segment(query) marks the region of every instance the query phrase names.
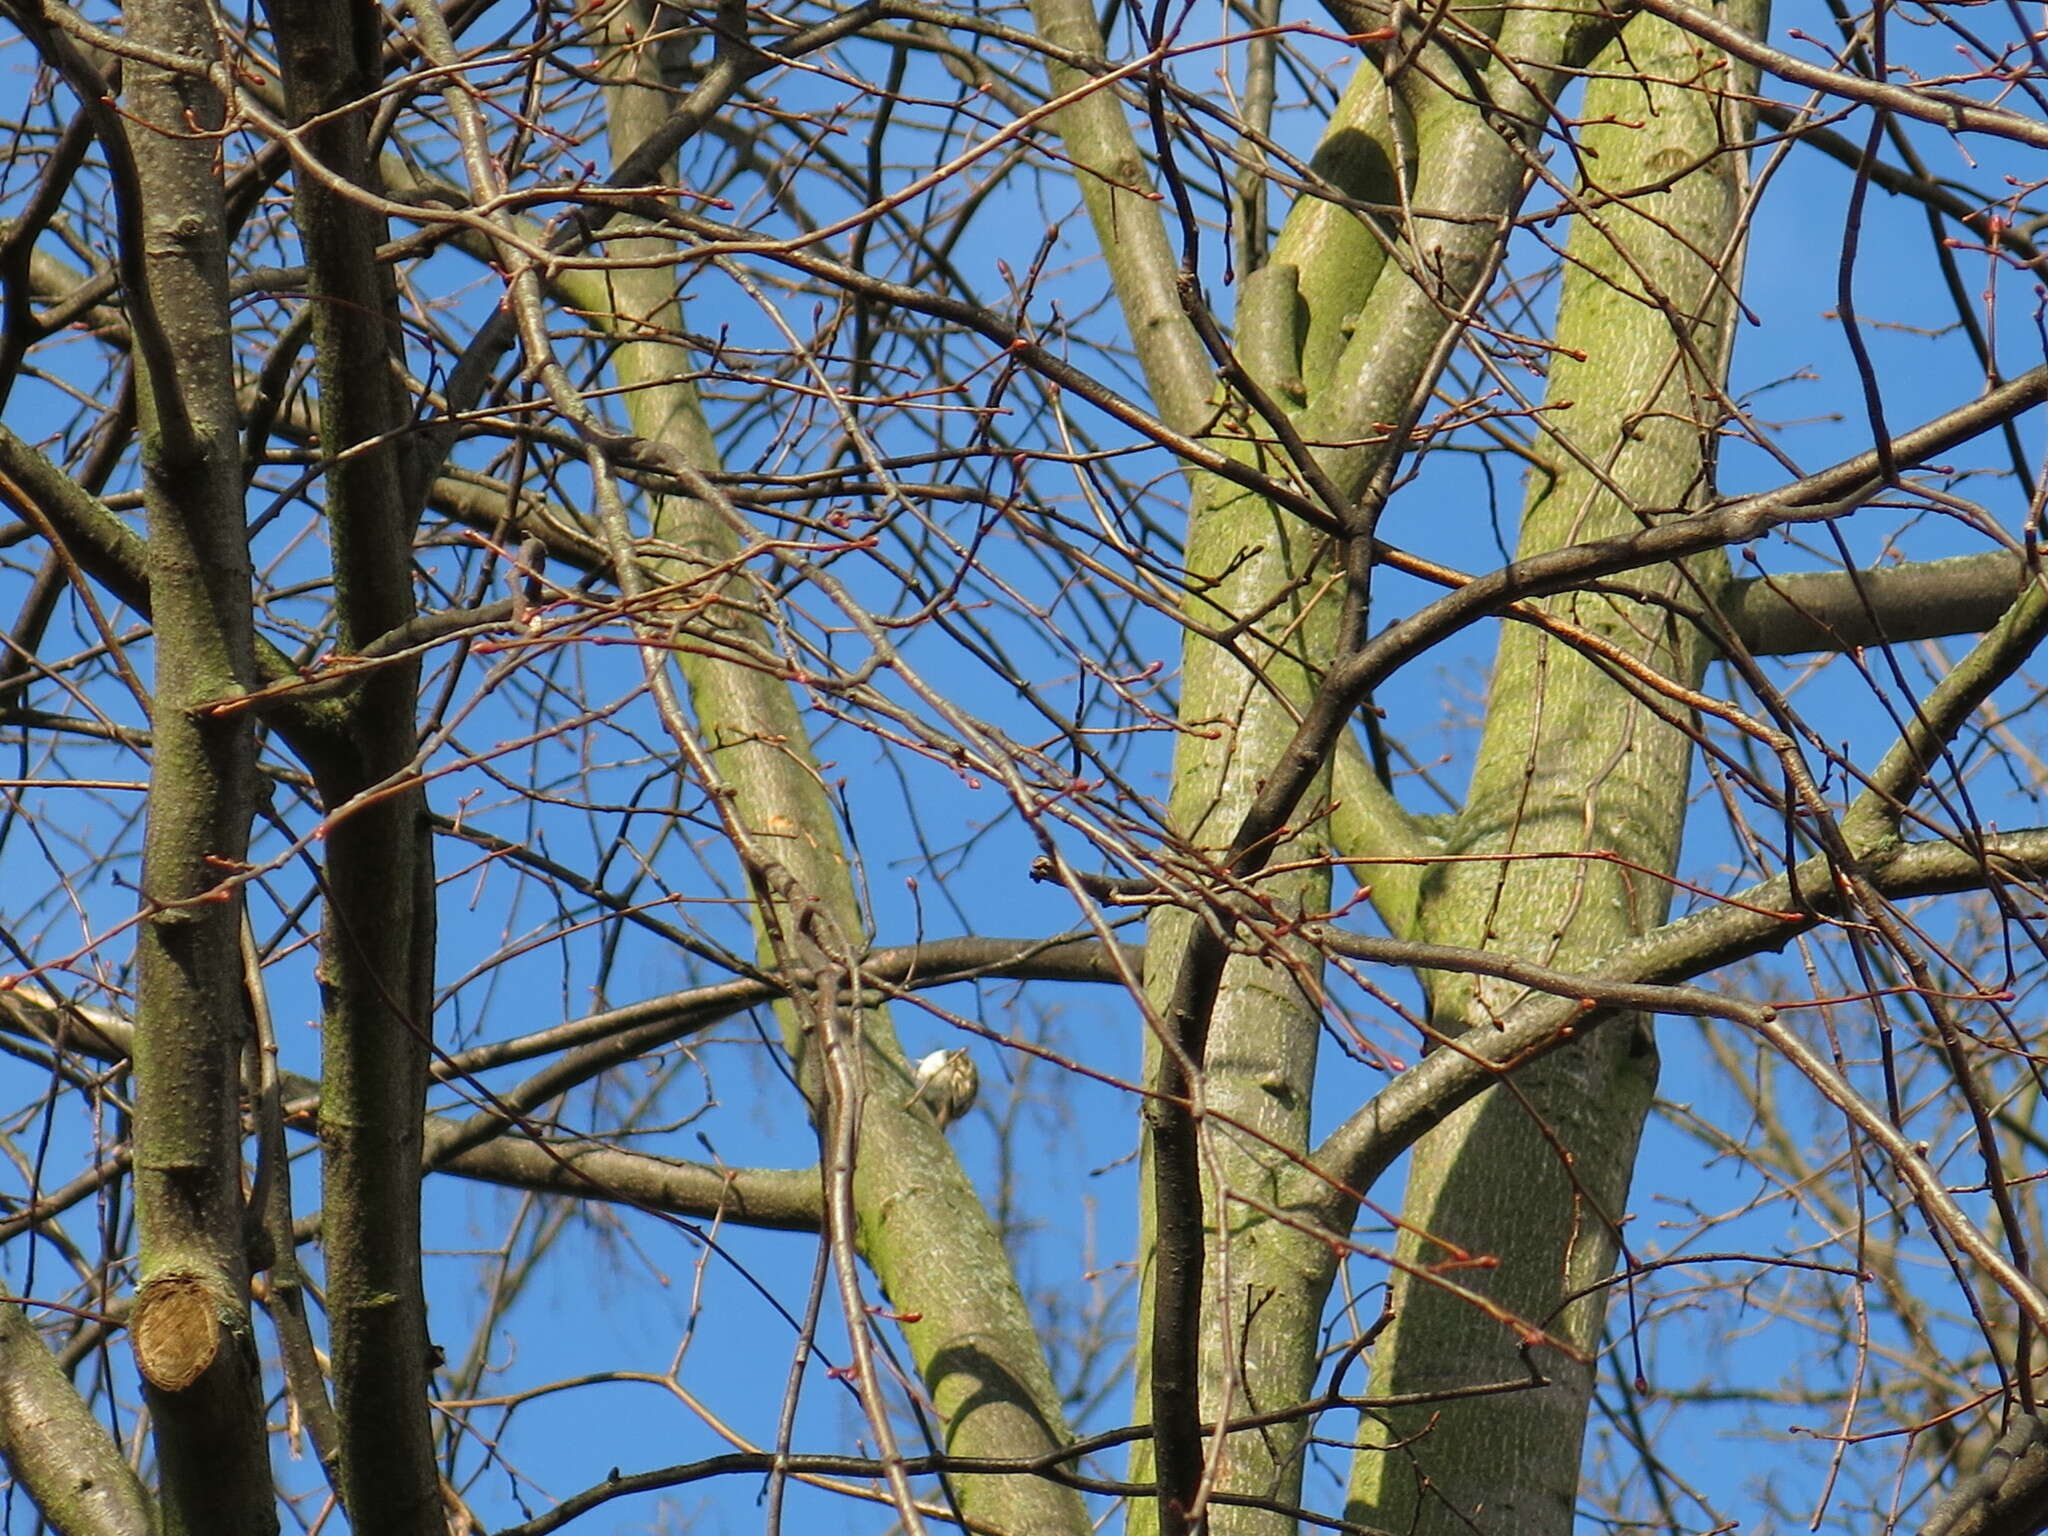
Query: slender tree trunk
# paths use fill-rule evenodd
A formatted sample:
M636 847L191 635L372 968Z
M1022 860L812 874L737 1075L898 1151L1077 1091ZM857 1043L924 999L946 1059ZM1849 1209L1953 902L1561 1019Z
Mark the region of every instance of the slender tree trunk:
M322 991L322 1205L328 1323L340 1450L340 1489L354 1527L405 1536L432 1536L447 1529L428 1407L434 1365L422 1283L419 1176L433 1016L436 897L426 796L415 776L419 666L404 662L374 670L339 702L340 723L317 740L299 742L328 819L323 839L325 908L318 975ZM374 6L318 0L274 0L270 7L293 127L327 174L295 178L293 218L306 257L317 370L325 510L333 558L340 648L354 653L415 616L411 543L425 493L413 466L402 330L394 281L375 253L388 234L384 218L342 188L375 185L369 123L382 66L381 16Z
M249 1017L244 999L239 884L255 802L255 739L246 713L213 714L208 706L231 704L255 684L250 554L244 529L227 293L227 238L222 189L208 130L221 124L224 108L210 80L131 61L124 103L134 182L121 189L122 254L135 314L154 652L150 804L143 863L135 1044L135 1191L141 1230L141 1278L130 1328L156 1433L161 1521L166 1536L265 1536L277 1530L245 1258L239 1095ZM184 0L148 0L125 15L137 44L194 59L218 59L216 32L207 7Z
M851 1007L829 979L814 998L852 1042L858 1103L833 1103L816 1014L792 1003L777 1008L786 1047L814 1111L827 1159L836 1115L856 1115L858 1139L852 1169L853 1245L877 1275L902 1328L953 1455L1022 1458L1052 1452L1070 1439L1046 1359L999 1235L939 1126L912 1101L911 1082L888 1009ZM732 507L711 496L669 495L654 501L652 535L666 553L647 557L649 572L678 586L693 640L675 651L699 737L746 833L776 866L781 891L758 920L773 965L772 931L794 945L802 964L831 966L867 949L868 937L853 871L797 699L778 664L776 639L761 615L770 605L746 564L750 536ZM692 381L698 354L686 341L675 267L621 265L601 277L607 291L594 312L614 316L614 371L636 434L675 450L699 476L719 470L717 449ZM660 64L683 18L666 8L634 0L613 13L606 108L614 158L622 162L639 151L677 104ZM1042 1479L977 1475L955 1479L961 1509L1001 1531L1086 1536L1088 1517L1078 1493ZM607 247L624 258L657 259L674 249L661 240L624 240ZM745 46L727 36L715 45L722 58Z

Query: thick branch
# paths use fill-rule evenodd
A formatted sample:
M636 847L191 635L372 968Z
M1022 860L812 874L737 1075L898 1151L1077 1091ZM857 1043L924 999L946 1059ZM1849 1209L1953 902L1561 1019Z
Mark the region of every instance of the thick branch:
M438 1115L428 1119L422 1169L542 1192L615 1201L655 1212L798 1230L817 1230L820 1208L817 1171L733 1169L659 1158L593 1144L563 1146L500 1134L516 1125L515 1101L528 1108L552 1095L514 1088L468 1122ZM554 1092L785 994L767 981L744 978L634 1003L440 1059L432 1069L436 1080L451 1081L566 1049L574 1069L565 1079L550 1078ZM869 1006L890 994L977 980L1044 980L1113 985L1142 972L1143 948L1127 944L1117 957L1093 938L1011 939L962 937L875 951L861 966ZM64 1004L53 997L19 988L0 994L0 1030L111 1066L127 1061L133 1038L132 1023L109 1010ZM286 1077L279 1090L301 1122L319 1107L319 1087L306 1079Z
M1368 889L1374 908L1393 933L1406 936L1413 925L1430 856L1443 852L1442 842L1406 811L1378 776L1354 734L1346 734L1337 744L1332 783L1331 838L1334 849L1343 859L1360 861L1352 872L1360 887Z
M1719 606L1747 650L1758 656L1830 652L1979 632L1993 626L2019 593L2026 574L2025 559L2015 551L1998 551L1900 565L1758 577L1731 583Z
M660 1158L592 1143L558 1144L505 1136L437 1162L430 1151L421 1172L442 1172L514 1188L628 1204L650 1212L795 1230L816 1230L819 1219L819 1182L816 1170L734 1169ZM107 1010L71 1005L25 987L0 994L0 1030L115 1068L128 1061L134 1037L133 1023ZM320 1105L319 1085L295 1074L282 1074L275 1091L299 1128L307 1130ZM97 1172L72 1191L58 1192L0 1228L0 1235L51 1217L105 1182ZM463 1122L436 1115L426 1122L429 1149L453 1141ZM656 999L642 1006L651 1012L688 1010L678 999ZM629 1009L578 1023L606 1025ZM119 1151L108 1167L122 1170L128 1164ZM444 1060L442 1077L457 1076L457 1069Z
M1603 985L1670 984L1780 947L1840 912L1840 899L1826 859L1814 856L1781 875L1731 894L1715 906L1655 930L1584 970L1567 973L1571 994L1562 1001L1538 999L1513 1010L1500 1029L1470 1032L1452 1049L1439 1049L1393 1081L1332 1132L1310 1160L1341 1203L1364 1191L1423 1133L1498 1080L1507 1068L1553 1050L1615 1015L1588 1011L1577 1000ZM2048 827L1986 835L1981 851L1935 840L1908 843L1867 866L1864 873L1875 891L1891 899L1956 893L2010 880L2032 883L2048 880Z
M2048 1524L2048 1439L2039 1420L2030 1414L2017 1414L1982 1464L1958 1480L1920 1528L1919 1536L2031 1536Z
M447 1528L428 1410L432 1363L421 1269L420 1167L433 1008L436 919L431 837L423 788L406 784L417 749L417 658L403 657L371 671L340 702L349 727L332 750L309 759L325 814L322 959L322 1222L327 1251L326 1294L343 1501L354 1527L402 1536L440 1536ZM306 262L318 361L320 436L326 521L333 553L337 642L350 654L415 620L412 539L427 477L415 459L396 283L377 255L388 234L382 214L355 190L372 183L371 106L383 74L381 28L374 11L317 0L268 0L297 167L291 211Z
M1478 619L1507 611L1523 600L1559 593L1606 576L1749 542L1780 526L1834 520L1858 509L1881 490L1878 455L1871 451L1784 487L1693 515L1674 517L1634 533L1573 544L1500 567L1389 626L1331 668L1321 691L1232 844L1231 871L1242 879L1263 868L1272 837L1291 817L1309 783L1361 702L1399 667ZM1977 400L1893 439L1889 452L1899 468L1917 465L2017 416L2048 397L2048 367L2041 367L1988 391Z
M1159 418L1183 433L1198 432L1210 407L1215 381L1211 362L1182 310L1177 285L1180 267L1168 241L1160 203L1123 107L1113 87L1065 64L1048 63L1053 90L1067 101L1053 117L1065 149L1079 170L1077 181ZM1104 44L1089 0L1035 0L1033 17L1046 40L1060 49L1099 58Z
M597 1145L561 1145L506 1136L442 1162L439 1171L487 1183L584 1200L595 1199L628 1205L646 1211L770 1229L817 1232L823 1221L819 1172L813 1169L731 1169L665 1159Z
M135 182L120 195L138 206L122 226L122 272L145 337L160 328L137 389L147 535L145 566L153 616L152 748L137 941L134 1160L141 1271L130 1331L154 1423L163 1536L267 1536L278 1528L248 1298L238 1105L248 1016L242 988L240 882L256 800L256 744L247 720L209 720L203 707L256 686L251 567L242 498L228 296L226 211L211 131L222 124L225 105L205 78L130 59L126 99ZM124 12L134 42L190 60L217 60L219 37L211 11L194 0L148 0Z
M2048 123L2005 108L1989 106L1960 93L1916 83L1910 86L1896 85L1806 62L1761 42L1683 0L1635 0L1641 8L1781 80L1937 126L1951 132L1976 132L2009 139L2038 148L2048 148Z
M0 1458L59 1536L151 1536L154 1526L148 1498L123 1453L55 1361L18 1301L0 1296Z

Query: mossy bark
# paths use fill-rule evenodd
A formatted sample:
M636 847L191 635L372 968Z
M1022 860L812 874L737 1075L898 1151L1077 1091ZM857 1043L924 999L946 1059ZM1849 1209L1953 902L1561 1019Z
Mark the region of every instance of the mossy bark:
M133 61L127 73L124 108L135 185L123 189L123 270L136 320L148 583L153 624L152 757L137 944L134 1171L142 1254L132 1333L154 1426L164 1536L268 1536L277 1526L248 1296L238 1099L249 1014L243 996L240 883L255 804L255 739L246 713L219 713L256 684L250 552L244 527L228 305L226 218L210 130L222 122L225 107L210 81ZM124 18L138 44L198 59L217 58L217 33L207 8L179 0L134 4Z
M856 1241L896 1313L952 1454L973 1457L1031 1457L1055 1450L1070 1439L1051 1373L999 1235L946 1138L926 1110L912 1106L909 1073L887 1009L873 1008L846 1016L865 1083L853 1177ZM781 868L783 895L765 919L785 934L828 934L840 955L865 951L868 937L850 860L791 685L776 664L777 644L764 615L767 598L747 560L752 535L710 499L673 494L652 504L648 570L676 586L677 623L689 625L693 642L676 652L696 727L750 839ZM685 340L677 268L656 265L610 269L592 300L618 341L611 364L635 433L678 450L703 475L719 469L717 448L692 380L698 356ZM674 100L662 87L651 6L629 3L612 16L607 62L609 126L615 158L632 155L662 123ZM996 1530L1084 1536L1090 1525L1079 1494L1039 1478L973 1475L954 1480L961 1510ZM816 1111L826 1090L819 1046L801 1009L778 1009L786 1047ZM615 241L608 249L620 257L658 260L669 248L652 239Z
M1647 1021L1630 1019L1513 1075L1512 1084L1470 1103L1415 1148L1393 1280L1394 1321L1375 1349L1372 1393L1405 1395L1515 1379L1533 1365L1547 1385L1507 1398L1452 1401L1364 1418L1348 1517L1383 1529L1569 1533L1602 1320L1638 1142L1656 1081L1656 1052ZM1522 556L1638 528L1658 509L1686 508L1710 495L1720 382L1734 310L1725 283L1737 272L1741 119L1720 91L1734 86L1725 64L1675 29L1645 16L1600 60L1583 109L1585 182L1572 234L1546 401L1558 472L1532 485L1518 544ZM1666 917L1693 752L1683 701L1638 698L1611 667L1540 626L1504 625L1473 783L1448 845L1465 860L1437 870L1421 891L1418 936L1572 967L1613 948ZM1664 606L1578 592L1544 603L1547 614L1685 689L1697 684L1709 650L1703 631ZM1429 987L1433 1025L1447 1035L1488 1027L1519 989L1467 976L1434 976ZM1636 578L1694 609L1726 579L1718 555ZM1487 1298L1484 1309L1438 1279Z

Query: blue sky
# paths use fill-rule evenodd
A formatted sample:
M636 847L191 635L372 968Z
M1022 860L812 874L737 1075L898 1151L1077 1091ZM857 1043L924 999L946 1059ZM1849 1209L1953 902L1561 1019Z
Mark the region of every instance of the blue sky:
M727 1447L664 1374L753 1444L771 1443L816 1245L802 1237L724 1229L716 1237L614 1208L575 1222L492 1334L481 1398L610 1371L623 1379L470 1410L474 1438L459 1458L465 1497L495 1527L605 1476L716 1454ZM1035 847L993 788L842 726L820 739L828 780L844 777L877 939L1054 931L1076 921L1066 896L1023 877ZM1090 1078L1037 1066L1007 1143L984 1112L954 1133L984 1192L1010 1191L1025 1242L1024 1281L1128 1327L1137 1121L1131 1097ZM687 956L630 929L600 951L579 912L492 863L443 847L444 1042L502 1038L700 979ZM624 710L573 739L542 738L495 761L510 786L461 769L435 785L436 806L536 840L570 863L611 854L619 887L707 895L731 871L699 823L662 813L674 775L650 722ZM1783 426L1776 440L1810 470L1868 445L1869 429L1836 310L1836 265L1851 178L1803 151L1777 171L1755 223L1744 298L1759 320L1739 341L1733 388ZM1894 431L1969 398L1980 376L1950 324L1918 212L1872 192L1855 288ZM815 1145L801 1108L771 1067L756 1022L737 1018L673 1059L647 1150L740 1165L807 1166ZM132 837L135 795L38 791L60 840L39 845L18 825L0 850L5 921L41 953L75 950L125 918L133 897L107 870L68 899L41 899L59 871ZM1754 1176L1662 1125L1653 1128L1639 1173L1632 1243L1642 1257L1711 1231L1714 1246L1795 1253L1816 1241L1812 1220L1779 1203L1748 1208ZM1824 1410L1674 1401L1673 1462L1748 1530L1770 1529L1752 1485L1770 1478L1811 1498ZM509 1231L516 1252L550 1213L499 1192L437 1178L427 1185L435 1337L459 1361L491 1293ZM1050 194L998 189L953 259L972 281L997 295L1050 228L1056 237L1034 315L1081 314L1100 289L1088 234L1056 181ZM996 1038L1016 1034L1115 1080L1136 1074L1139 1021L1113 992L986 985L934 996ZM1703 1309L1662 1329L1651 1352L1651 1382L1669 1395L1698 1383L1769 1382L1815 1338L1761 1307L1728 1315ZM1416 664L1380 700L1396 733L1455 789L1485 676L1488 632L1478 630ZM539 678L584 700L626 700L638 684L630 652L587 645L514 677L459 727L464 750L519 740L557 708ZM1473 569L1492 563L1494 528L1474 461L1442 454L1389 513L1385 536ZM287 934L269 977L288 1065L309 1072L317 1059L310 947L289 938L302 877L286 866L259 907L258 935ZM613 1505L578 1530L759 1529L759 1480L737 1477ZM847 1358L843 1328L828 1304L793 1443L800 1449L847 1448L863 1438L857 1405L828 1367ZM1881 700L1841 662L1798 684L1799 705L1824 739L1880 743L1889 729ZM981 714L1027 736L1044 734L987 672L927 630L905 644L910 659ZM1878 516L1844 528L1854 558L1933 557L1986 546L1951 518ZM1713 1077L1690 1026L1665 1027L1665 1093L1740 1136L1742 1108ZM2037 290L2002 275L1994 317L2001 363L2014 373L2041 360ZM23 1146L46 1136L48 1167L69 1171L91 1132L83 1104L61 1095L11 1127ZM2023 156L1973 141L1968 162L1937 133L1914 130L1933 170L1987 189L2031 170ZM729 288L705 278L692 290L692 325L753 342L764 327ZM1017 616L989 618L1026 673L1056 693L1067 659ZM1320 1120L1333 1124L1381 1079L1330 1050L1318 1085ZM443 256L423 269L465 324L493 297L466 258ZM24 382L8 418L27 437L54 431L69 409L58 387ZM784 1528L885 1528L879 1507L864 1526L839 1502L795 1492ZM1722 885L1735 851L1707 814L1686 853L1688 874ZM299 523L283 516L259 533L259 549L286 574L318 554ZM1130 649L1171 667L1179 642L1155 615L1128 615ZM1721 488L1732 493L1773 484L1774 467L1740 444L1729 447ZM729 462L778 460L783 423L742 422ZM992 569L1042 594L1049 580L998 532L985 547ZM959 1043L945 1020L901 1007L897 1025L913 1052ZM1125 768L1140 792L1163 794L1164 736L1142 738ZM2025 509L2010 479L1964 486L2012 533ZM2013 825L2039 820L2038 808L1984 778L1980 814ZM17 605L35 555L0 550L0 615ZM713 904L664 911L745 947L739 920ZM975 1042L994 1105L1026 1060ZM493 569L470 552L438 552L435 569L480 591ZM1352 996L1357 1018L1410 1056L1413 1039L1378 1006ZM125 947L117 938L75 967L120 984ZM1106 1428L1132 1417L1127 1391L1094 1402L1083 1427ZM601 806L521 805L523 787L566 788ZM1812 569L1811 551L1773 543L1756 551L1771 569ZM9 1104L41 1093L33 1068L4 1062ZM478 653L452 679L467 700L497 662ZM1882 1443L1853 1453L1878 1481L1897 1450ZM607 1089L613 1107L655 1084L637 1070ZM1390 578L1383 596L1389 618L1422 592ZM96 754L111 776L140 777L133 757ZM886 576L848 560L846 579L879 590ZM27 1248L6 1254L10 1282L27 1284ZM1665 1273L1641 1287L1646 1307L1678 1283ZM1513 518L1520 486L1503 479L1498 514ZM827 87L795 80L779 87L792 102ZM1962 252L1968 281L1982 282L1985 258ZM21 93L30 79L17 53L7 88ZM312 1489L318 1474L303 1461L285 1476ZM1957 463L1998 465L1988 442ZM61 1262L38 1252L35 1290ZM297 1196L311 1210L311 1170L302 1164ZM1378 1276L1361 1260L1353 1278L1368 1294ZM1297 113L1282 125L1301 144L1309 124ZM1820 11L1780 21L1820 32ZM7 1529L33 1528L18 1500ZM1901 25L1900 57L1922 44ZM66 771L95 758L67 748Z

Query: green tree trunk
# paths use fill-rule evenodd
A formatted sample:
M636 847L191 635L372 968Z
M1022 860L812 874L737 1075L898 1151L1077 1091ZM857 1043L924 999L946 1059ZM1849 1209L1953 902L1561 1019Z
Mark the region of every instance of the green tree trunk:
M406 660L368 675L336 705L343 719L317 739L294 742L312 772L328 822L323 845L325 906L318 973L322 998L321 1158L325 1291L339 1448L338 1486L355 1528L408 1536L434 1536L448 1526L427 1406L434 1369L422 1281L419 1168L433 1022L436 891L426 792L415 776L419 666ZM336 615L342 651L357 652L414 618L413 537L426 494L411 460L411 411L395 282L375 253L389 235L384 216L322 177L302 176L294 182L293 218L306 256L317 370L325 516L334 559ZM270 0L290 118L306 147L344 186L374 183L370 122L382 61L382 31L367 8L304 0Z
M142 1269L130 1328L156 1433L160 1519L165 1536L268 1536L277 1526L249 1301L239 1124L241 1072L249 1022L242 989L240 884L255 803L255 738L246 713L213 714L208 707L236 701L256 683L250 554L243 519L227 289L227 230L220 175L206 130L221 124L224 105L210 81L136 62L127 74L126 124L102 135L113 155L124 138L133 157L121 210L122 255L134 310L155 666L150 710L154 747L142 879L143 920L138 934L134 1168ZM175 0L131 6L126 18L137 44L197 59L218 58L218 38L206 7Z
M855 1116L858 1136L851 1176L855 1244L896 1311L951 1453L968 1457L1029 1457L1054 1451L1070 1439L1048 1365L997 1230L938 1124L913 1099L910 1078L888 1009L851 1007L827 978L813 1006L779 1006L784 1043L818 1123L828 1160L838 1115ZM749 565L751 531L705 480L702 495L667 495L654 500L652 535L664 552L646 558L651 575L677 586L676 604L690 640L674 650L696 730L746 836L775 867L776 894L756 909L767 961L829 968L865 953L869 939L850 860L776 642L761 614L772 607ZM612 269L591 312L607 315L619 342L613 366L635 434L671 449L699 477L719 471L717 448L692 381L697 353L686 340L676 267L652 265ZM611 23L606 109L614 156L624 162L661 128L675 102L661 87L657 8L638 1L619 8ZM961 1509L998 1530L1084 1536L1089 1521L1078 1493L1039 1478L974 1475L955 1479ZM853 1040L854 1103L829 1085L819 1008ZM656 261L674 249L662 240L622 240L609 246L622 257Z
M1639 1138L1655 1085L1657 1052L1646 1020L1631 1020L1513 1074L1509 1084L1467 1105L1416 1147L1397 1247L1392 1324L1374 1351L1373 1394L1430 1393L1541 1373L1545 1386L1510 1396L1451 1401L1363 1418L1349 1518L1389 1530L1569 1533L1601 1324ZM1688 508L1709 497L1732 308L1722 274L1738 271L1739 151L1744 122L1694 80L1724 65L1676 29L1645 16L1600 61L1584 107L1587 180L1573 227L1546 404L1555 410L1554 472L1532 484L1518 547L1522 556L1644 527L1651 509ZM1690 710L1676 692L1697 685L1709 649L1700 627L1662 606L1579 592L1542 605L1568 634L1521 622L1504 625L1481 749L1449 851L1504 858L1443 865L1423 885L1419 936L1571 968L1665 919L1688 791ZM1521 990L1505 982L1442 974L1429 979L1432 1024L1446 1036L1488 1028ZM1637 579L1696 610L1725 579L1719 555ZM1621 661L1599 661L1579 635L1665 680L1663 686L1629 682Z

